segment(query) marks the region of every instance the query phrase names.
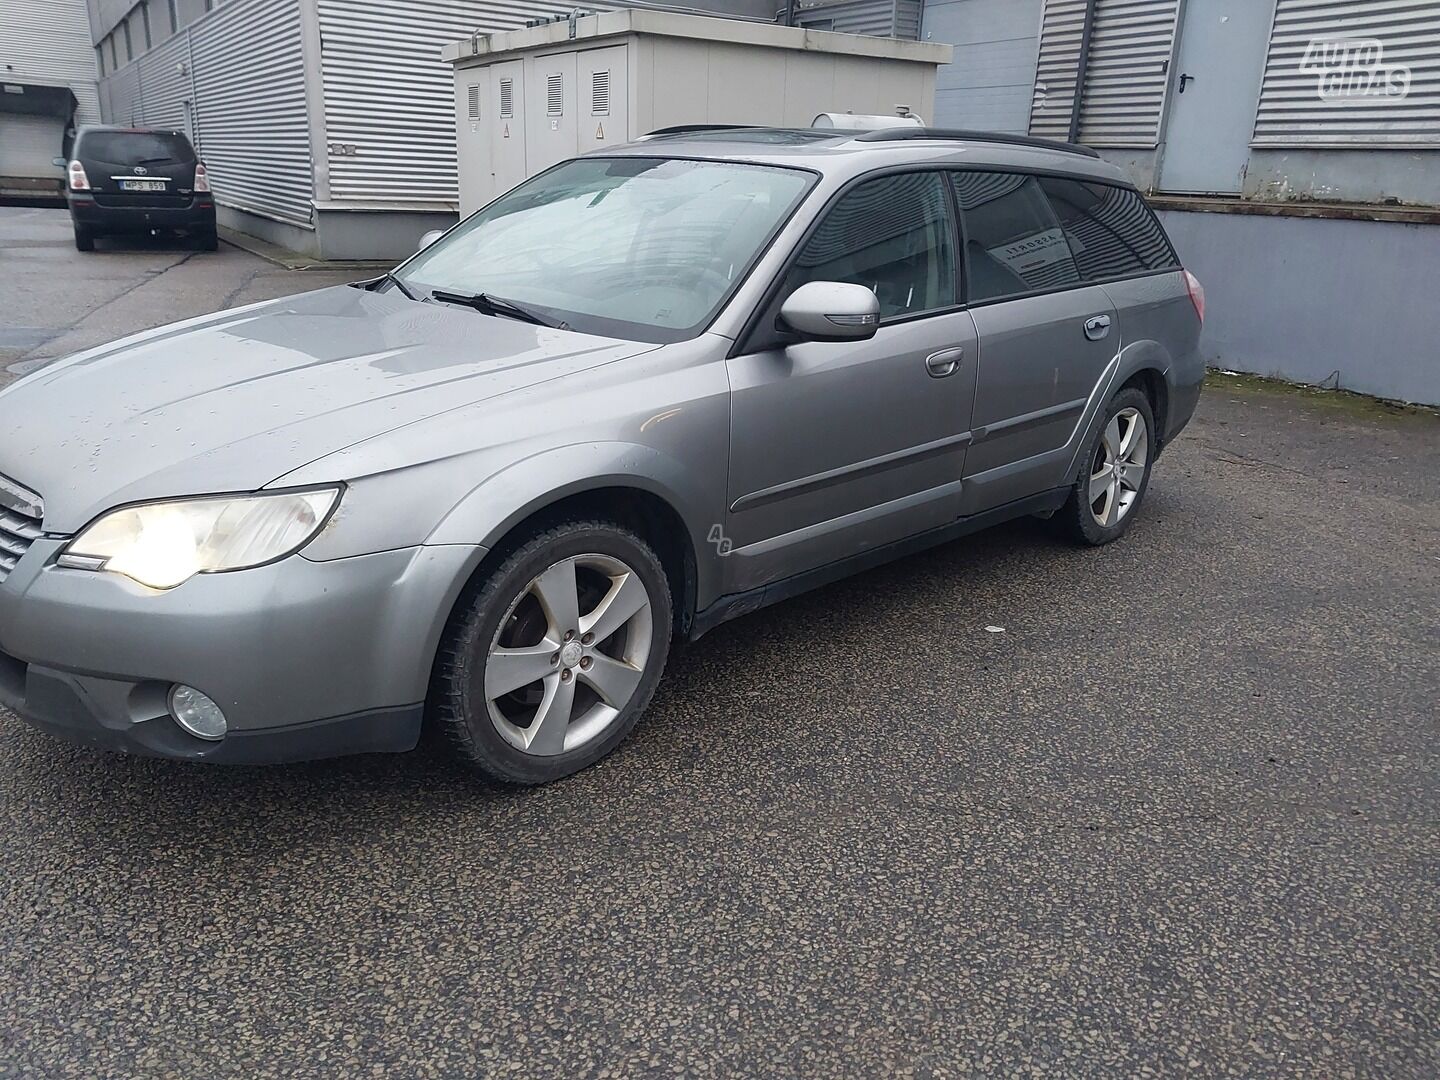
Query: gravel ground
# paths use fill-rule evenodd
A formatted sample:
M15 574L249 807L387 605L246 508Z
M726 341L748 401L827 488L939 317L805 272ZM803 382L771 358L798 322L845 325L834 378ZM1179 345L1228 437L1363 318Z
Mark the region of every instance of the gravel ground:
M1037 522L1016 523L880 569L730 624L676 655L651 712L618 755L562 785L517 794L483 789L433 751L277 768L210 768L96 755L55 742L0 713L0 1075L47 1077L556 1076L1267 1076L1433 1078L1440 1072L1440 423L1435 417L1222 378L1209 389L1194 423L1159 463L1143 516L1123 543L1095 552L1062 547ZM257 296L328 284L323 275L286 273L232 250L213 257L145 250L90 257L53 249L54 222L0 211L0 330L57 331L7 358L21 364L90 339ZM39 271L73 286L52 309Z

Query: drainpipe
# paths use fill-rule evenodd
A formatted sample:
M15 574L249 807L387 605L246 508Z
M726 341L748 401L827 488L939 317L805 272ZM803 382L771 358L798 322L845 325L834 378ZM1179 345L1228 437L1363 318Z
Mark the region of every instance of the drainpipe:
M795 25L795 20L797 5L797 0L787 0L784 25L788 27Z
M1077 142L1080 127L1084 85L1087 73L1091 42L1097 4L1097 0L1087 0L1082 31L1079 60L1077 70L1068 135L1068 142Z

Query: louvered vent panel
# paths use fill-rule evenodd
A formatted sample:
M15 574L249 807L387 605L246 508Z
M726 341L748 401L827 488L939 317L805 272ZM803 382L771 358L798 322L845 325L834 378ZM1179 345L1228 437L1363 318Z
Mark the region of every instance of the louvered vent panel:
M506 78L500 80L499 101L500 117L504 119L514 118L514 92L513 79Z
M591 115L596 116L604 116L609 115L610 107L610 72L606 70L592 72L591 97Z
M468 84L467 89L467 96L468 118L473 121L477 121L480 117L480 88L479 84Z
M563 76L559 74L546 75L547 115L557 117L563 115Z
M1068 136L1075 92L1086 6L1085 0L1046 0L1043 16L1034 95L1029 128L1031 135L1063 139Z
M1440 145L1440 5L1431 0L1279 0L1267 60L1253 142L1258 146ZM1337 38L1380 43L1377 69L1410 68L1409 93L1403 96L1396 94L1320 96L1321 71L1317 70L1301 71L1311 40ZM1338 43L1332 49L1330 63L1318 66L1348 69L1349 87L1384 86L1382 71L1371 84L1369 70L1359 52L1350 53L1349 65L1340 60L1348 46ZM1337 71L1332 80L1346 78Z
M1177 0L1098 0L1083 93L1079 141L1092 146L1148 148L1156 146L1161 108L1168 79L1168 67L1175 31Z

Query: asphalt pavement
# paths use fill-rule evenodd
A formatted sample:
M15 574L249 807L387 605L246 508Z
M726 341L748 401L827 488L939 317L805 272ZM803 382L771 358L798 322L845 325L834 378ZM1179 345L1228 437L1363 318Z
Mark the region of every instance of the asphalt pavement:
M1436 1078L1440 1064L1440 423L1431 415L1223 377L1212 382L1189 429L1159 461L1141 518L1123 542L1095 552L1064 547L1039 522L1018 522L868 573L729 624L676 654L651 710L621 752L568 782L521 792L487 790L433 751L274 768L199 767L83 752L0 717L0 1077L1235 1076ZM0 210L0 368L30 365L134 328L355 276L287 272L230 248L212 256L159 248L75 253L62 212Z

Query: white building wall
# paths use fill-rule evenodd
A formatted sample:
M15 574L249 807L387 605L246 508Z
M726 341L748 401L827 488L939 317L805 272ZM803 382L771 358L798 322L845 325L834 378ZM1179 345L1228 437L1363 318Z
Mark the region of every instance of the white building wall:
M67 3L54 0L0 0L0 75L6 83L56 86L68 85L77 99L77 123L95 123L100 119L97 85L97 70L86 7L80 2Z

